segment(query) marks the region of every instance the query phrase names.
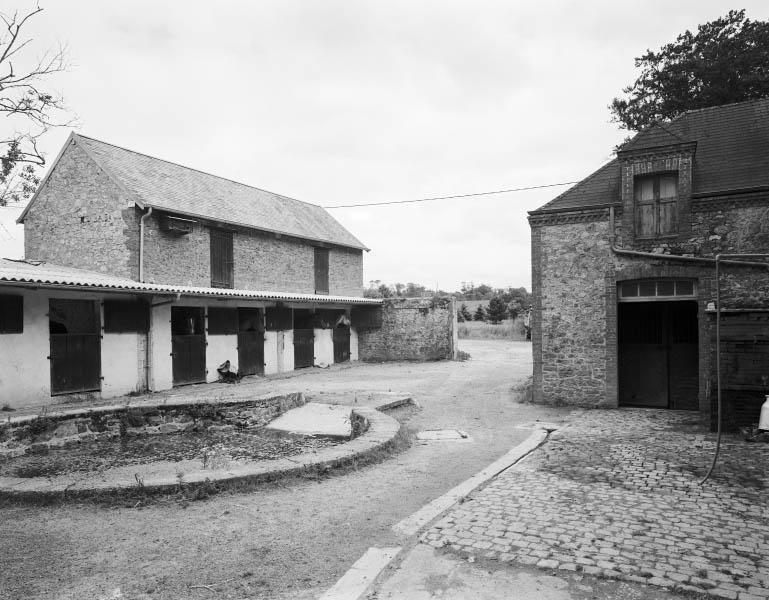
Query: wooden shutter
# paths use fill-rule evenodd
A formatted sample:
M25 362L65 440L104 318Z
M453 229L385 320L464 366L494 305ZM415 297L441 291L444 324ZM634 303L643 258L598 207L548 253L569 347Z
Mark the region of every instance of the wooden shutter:
M329 294L329 253L328 249L320 248L316 247L314 253L315 287L315 294Z
M234 288L233 265L233 232L215 229L210 229L210 236L211 286L217 288Z
M659 227L658 231L659 235L670 235L677 232L677 204L678 200L676 175L664 175L659 177Z
M635 179L634 190L636 214L636 235L640 237L654 237L657 231L656 216L656 210L654 188L654 179L649 177L640 177Z

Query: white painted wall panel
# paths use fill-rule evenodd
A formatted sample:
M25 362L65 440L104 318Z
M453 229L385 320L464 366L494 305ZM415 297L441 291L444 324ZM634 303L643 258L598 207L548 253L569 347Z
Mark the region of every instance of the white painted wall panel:
M234 372L238 371L238 364L237 335L210 335L207 337L206 362L207 373L206 378L207 382L214 382L218 380L219 376L217 368L228 359L230 362L230 370Z

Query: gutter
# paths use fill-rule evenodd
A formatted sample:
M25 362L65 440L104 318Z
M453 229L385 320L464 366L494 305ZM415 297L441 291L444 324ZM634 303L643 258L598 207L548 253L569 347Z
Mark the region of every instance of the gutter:
M153 212L153 207L149 206L146 213L140 218L140 235L139 258L139 272L138 279L140 283L144 283L144 243L145 221Z

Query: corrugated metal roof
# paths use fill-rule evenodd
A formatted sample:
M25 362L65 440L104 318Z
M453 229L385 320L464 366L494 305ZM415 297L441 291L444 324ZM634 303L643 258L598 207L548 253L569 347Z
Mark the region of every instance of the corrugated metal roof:
M762 188L769 186L769 98L745 102L688 111L669 122L650 126L624 145L620 150L640 150L673 144L696 142L693 170L692 194L711 195L738 190ZM618 160L614 160L534 212L543 212L619 202L620 169Z
M370 298L246 290L141 283L136 281L70 267L35 261L21 261L2 258L0 262L0 284L13 284L36 285L42 287L113 291L167 295L181 294L183 296L228 298L304 302L319 304L380 304L381 300Z
M250 186L74 133L70 139L77 144L141 206L151 206L155 209L294 236L300 238L366 250L365 245L349 232L322 207Z

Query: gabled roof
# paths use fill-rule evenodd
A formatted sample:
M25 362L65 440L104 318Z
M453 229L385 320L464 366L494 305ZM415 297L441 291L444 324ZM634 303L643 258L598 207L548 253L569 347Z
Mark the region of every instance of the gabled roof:
M299 238L359 249L369 250L322 207L156 158L78 134L72 133L66 144L77 143L128 195L141 208L147 207L166 212L283 234ZM28 209L36 199L37 193L18 220L22 223Z
M769 188L769 98L688 111L669 122L655 124L642 131L621 147L620 151L634 151L687 143L696 143L693 170L692 193L701 196L714 195L742 190ZM615 158L597 171L534 212L575 209L598 205L606 205L620 202L620 164Z
M29 261L0 258L0 285L22 285L56 289L69 288L74 290L107 291L164 295L178 295L196 297L220 297L238 299L308 302L315 304L380 304L381 300L362 297L336 296L309 294L201 287L143 283L133 280L85 270L52 264L40 261Z

